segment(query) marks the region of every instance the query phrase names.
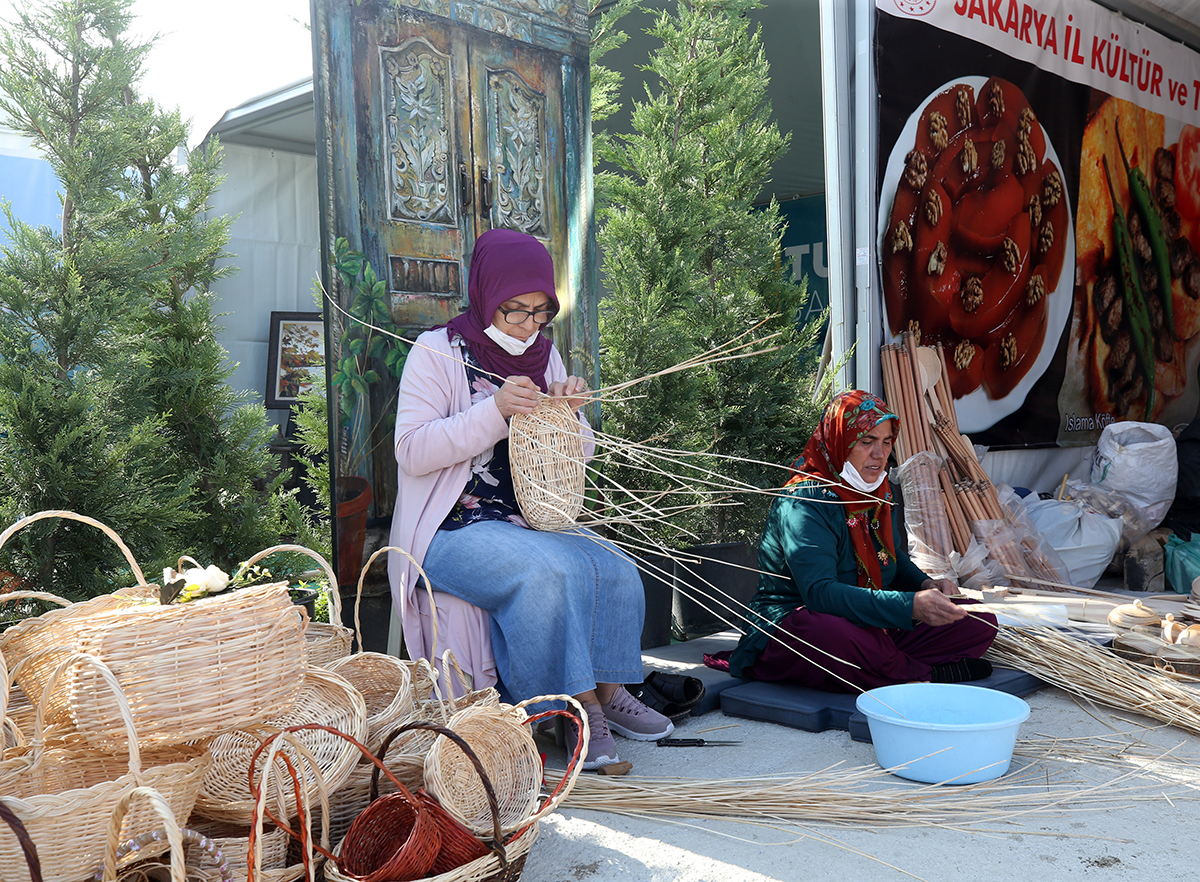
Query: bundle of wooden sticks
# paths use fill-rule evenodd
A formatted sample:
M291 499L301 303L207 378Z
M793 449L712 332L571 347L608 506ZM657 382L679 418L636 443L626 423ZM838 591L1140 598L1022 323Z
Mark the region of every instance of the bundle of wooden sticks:
M914 561L928 572L949 572L951 551L966 556L974 542L986 547L988 556L997 562L1008 579L1019 586L1064 581L1061 575L1038 547L1037 539L999 499L995 487L983 469L968 438L959 431L942 347L922 346L912 334L904 332L901 343L884 345L880 351L886 398L900 419L901 429L895 452L902 466L905 515Z

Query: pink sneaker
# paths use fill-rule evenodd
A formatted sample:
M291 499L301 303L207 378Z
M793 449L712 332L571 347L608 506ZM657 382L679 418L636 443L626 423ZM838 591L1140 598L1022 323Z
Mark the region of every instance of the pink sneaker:
M582 760L582 769L593 770L620 762L615 742L603 712L598 704L587 703L583 705L588 717L589 739L585 755ZM569 721L565 727L566 745L568 761L573 753L581 731L575 723Z
M600 707L610 729L630 739L641 741L655 741L668 736L674 731L674 725L668 717L648 707L629 693L623 685L618 687L609 703Z

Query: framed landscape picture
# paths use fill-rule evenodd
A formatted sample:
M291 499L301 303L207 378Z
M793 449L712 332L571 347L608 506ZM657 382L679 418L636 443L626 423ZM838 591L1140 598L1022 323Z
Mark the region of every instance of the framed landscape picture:
M299 396L318 384L325 383L325 352L323 336L324 325L321 312L288 312L272 311L270 321L270 326L265 404L269 409L285 409L296 403Z

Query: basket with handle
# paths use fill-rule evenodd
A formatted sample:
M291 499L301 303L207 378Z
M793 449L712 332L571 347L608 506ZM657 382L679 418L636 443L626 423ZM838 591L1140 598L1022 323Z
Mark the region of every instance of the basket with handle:
M292 707L305 682L306 656L304 629L307 613L292 603L286 582L244 588L178 604L147 604L97 613L78 625L76 644L81 651L100 657L116 675L132 707L143 747L159 744L184 743L263 723ZM95 674L86 670L75 673L71 682L71 715L79 732L93 745L110 751L122 749L125 732L114 722L116 710L111 695L94 689Z
M300 545L285 544L271 547L257 553L247 560L242 566L248 567L276 553L283 552L293 552L305 555L315 560L325 573L328 581L329 609L329 623L309 621L305 630L305 636L308 647L308 664L324 666L335 660L350 655L354 632L342 624L342 609L337 577L329 564L319 553Z
M224 868L215 858L211 851L199 844L184 843L191 882L227 882L246 882L249 857L250 828L207 821L194 816L188 823L188 827L214 845L224 859ZM288 866L288 837L285 831L275 828L260 833L258 838L262 845L261 867L264 879L280 882L303 875L303 866L296 868Z
M446 726L471 745L495 791L499 807L494 810L489 804L491 800L479 783L480 777L470 763L464 761L464 752L456 749L448 741L440 739L431 747L426 757L424 772L426 786L448 812L470 829L482 835L490 825L493 813L497 815L501 831L509 833L523 826L537 809L543 770L540 753L533 739L524 708L533 703L549 700L542 696L516 706L475 705L456 712Z
M538 834L537 818L554 808L573 786L581 767L580 758L582 739L569 759L567 771L543 806L528 818L524 826L505 839L500 826L500 808L493 786L477 754L461 736L446 727L427 721L418 721L408 724L389 737L388 742L405 729L422 728L450 739L470 763L488 800L492 820L490 840L485 841L463 825L433 797L421 790L416 796L433 811L443 832L443 844L427 876L421 877L428 882L514 882L519 878L529 851ZM347 870L345 853L356 845L348 834L337 849L338 858L326 864L326 882L362 882L362 878ZM528 718L532 723L556 714L577 720L577 716L566 711L554 710ZM562 697L554 696L535 699L541 701ZM371 807L388 797L372 800ZM369 816L366 811L359 819ZM386 741L381 753L386 751Z
M115 544L129 565L137 585L75 603L48 592L34 591L17 591L0 594L0 604L25 599L43 600L63 606L13 625L0 635L0 650L5 653L11 670L20 667L17 682L30 698L40 695L47 678L63 659L77 648L76 639L77 629L94 615L107 610L138 606L158 596L158 587L147 583L143 573L127 546L111 528L92 518L69 511L48 509L22 518L0 533L0 549L19 530L39 521L58 518L77 521L94 527ZM69 721L66 691L61 695L55 696L46 709L47 719L55 724Z
M411 665L396 657L374 652L360 652L328 663L327 669L343 677L361 693L367 708L367 735L364 741L372 751L377 750L385 735L400 724L412 718L416 708L413 697Z
M353 686L337 674L320 667L310 667L303 679L304 687L293 706L286 712L263 722L263 726L223 734L213 739L209 746L212 762L196 802L196 814L207 819L236 824L250 824L254 814L255 799L248 786L246 770L262 739L262 729L288 729L314 723L351 735L360 741L366 735L366 708L363 698ZM320 771L323 785L332 794L349 778L359 758L359 752L341 738L313 728L300 736ZM310 782L310 798L315 797L316 782Z
M0 791L39 847L43 878L48 882L77 882L92 873L101 859L112 814L121 798L140 785L151 786L167 800L176 816L189 816L210 758L204 745L181 746L152 752L141 750L132 714L115 676L95 657L75 654L64 659L50 677L41 694L32 744L22 755L0 761ZM68 668L84 663L98 670L100 687L111 691L127 733L128 756L104 754L82 743L69 747L46 748L43 737L45 705ZM0 839L0 878L7 882L25 882L28 878L23 854L7 840ZM152 812L144 807L127 818L128 838L139 828L148 830ZM143 851L153 853L153 846Z
M112 813L103 862L92 877L91 882L121 882L135 876L145 878L139 868L118 876L118 860L129 857L139 860L149 845L165 846L169 852L170 882L188 882L186 859L188 851L184 846L206 850L219 869L221 882L232 882L232 878L223 855L213 842L198 832L181 827L169 803L160 793L149 787L136 787L121 798ZM134 801L144 801L158 816L162 823L146 829L130 838L125 838L126 817Z
M265 739L256 751L255 764L259 752L284 735L305 730L323 730L350 743L362 756L380 767L396 788L396 792L378 799L356 818L342 845L354 834L353 852L344 869L357 882L390 882L421 877L431 868L441 846L441 828L429 806L415 797L359 740L348 734L319 723L288 728ZM301 812L296 832L274 815L264 802L263 807L267 817L301 841L303 845L332 860L340 860L325 847L312 845L306 820ZM338 873L328 861L323 868L327 882L331 872Z

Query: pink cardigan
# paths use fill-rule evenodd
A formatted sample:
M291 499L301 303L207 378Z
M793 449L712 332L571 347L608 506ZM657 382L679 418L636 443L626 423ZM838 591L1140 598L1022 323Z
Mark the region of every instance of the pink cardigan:
M472 459L508 436L508 426L491 397L472 404L459 345L451 346L444 328L423 333L409 352L401 380L394 439L398 470L398 490L388 544L407 550L422 563L435 532L452 509L468 480ZM489 615L483 610L438 590L433 595L437 613L437 635L435 648L433 620L429 608L429 594L415 566L401 554L388 554L388 570L394 607L401 621L409 658L431 658L440 666L440 655L449 647L459 665L473 678L476 689L496 684L497 678L491 648ZM553 348L546 373L546 383L565 380L567 373L560 354ZM594 446L587 443L584 453L590 458ZM591 434L583 415L579 417Z

